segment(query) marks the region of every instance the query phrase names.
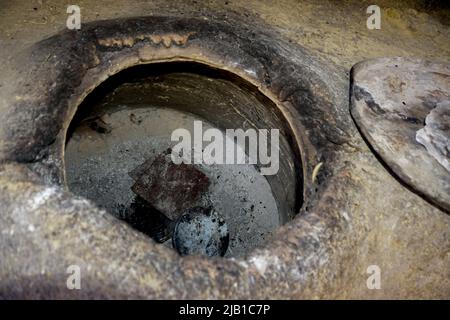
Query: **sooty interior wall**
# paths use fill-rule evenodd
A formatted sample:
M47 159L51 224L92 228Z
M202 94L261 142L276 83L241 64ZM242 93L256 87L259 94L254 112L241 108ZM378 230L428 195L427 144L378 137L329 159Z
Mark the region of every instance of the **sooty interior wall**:
M280 129L279 172L271 176L263 176L258 173L258 165L231 165L197 166L211 181L209 189L209 200L229 216L239 217L231 222L230 249L226 256L240 256L269 240L276 227L292 219L302 204L302 175L299 152L286 121L274 103L249 83L229 72L190 62L170 62L132 67L110 78L94 90L80 106L69 128L65 156L66 181L71 191L88 198L117 217L125 220L147 234L152 234L164 242L164 235L154 228L155 220L162 218L155 215L149 219L142 212L148 210L132 191L133 179L131 173L136 166L152 161L176 143L170 141L170 133L177 128L185 128L192 132L193 120L203 120L205 130L213 127L221 129ZM130 209L134 214L130 221Z

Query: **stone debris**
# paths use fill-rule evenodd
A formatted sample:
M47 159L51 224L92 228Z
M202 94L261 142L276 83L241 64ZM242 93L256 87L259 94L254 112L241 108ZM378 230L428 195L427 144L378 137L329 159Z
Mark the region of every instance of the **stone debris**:
M164 214L168 218L175 221L185 210L202 204L202 197L207 191L210 184L210 180L206 175L193 165L181 164L176 164L171 160L170 149L154 158L148 160L129 173L135 182L131 188L134 193L146 201L157 210Z
M226 223L217 211L212 208L195 207L184 213L176 223L172 240L173 246L182 256L195 254L209 256L224 256L227 250L229 243L229 231Z
M426 126L418 131L417 130L416 140L425 147L430 154L448 171L450 172L450 101L446 101L446 103L441 103L429 113L425 120Z

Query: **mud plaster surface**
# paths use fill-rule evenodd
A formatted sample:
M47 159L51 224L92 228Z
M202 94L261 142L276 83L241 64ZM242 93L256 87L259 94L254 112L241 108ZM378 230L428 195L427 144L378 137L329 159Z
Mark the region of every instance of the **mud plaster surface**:
M351 298L448 298L450 294L450 217L404 187L392 177L376 159L364 143L360 142L351 149L354 155L343 174L347 175L355 187L355 191L347 194L347 208L340 213L350 221L355 217L371 225L355 249L356 258L347 266L345 274L336 275L331 286L339 289L331 291L324 290L318 273L314 291L306 290L291 296L313 298L328 297ZM382 7L382 30L368 31L365 26L365 10L372 2L362 1L228 1L197 2L151 1L108 1L107 6L101 1L80 1L84 21L146 15L177 14L201 16L203 11L210 10L219 11L232 10L243 14L256 15L277 28L286 37L310 49L317 50L317 54L331 60L342 67L342 73L347 73L353 64L363 59L384 56L400 55L448 61L450 56L448 13L436 13L410 1L376 1ZM59 1L17 1L2 1L0 8L0 58L5 65L23 48L64 28L66 16L66 4ZM366 286L366 267L371 264L377 264L382 269L382 290L368 290ZM262 252L252 260L252 265L263 275L276 263ZM39 206L39 201L54 195L54 191L49 190L47 194L39 194L40 198L29 198L33 205ZM166 296L184 296L173 282L173 290L164 292ZM273 297L273 291L269 293L253 291L253 296L264 297ZM23 183L17 183L6 188L18 189L28 187ZM159 279L146 279L147 283L161 285ZM118 274L120 270L111 273L110 281L121 281L113 275ZM0 232L14 234L18 230L8 229ZM68 228L73 222L71 216L66 219ZM218 292L206 292L210 297L217 296ZM238 297L240 292L230 292L234 297ZM83 207L84 203L81 199L77 206ZM17 229L29 227L18 225Z
M366 29L367 8L374 1L297 1L293 0L265 1L252 0L248 1L170 1L163 0L149 1L130 0L126 1L105 1L79 0L75 3L81 7L83 22L124 17L171 14L179 16L192 16L201 17L203 12L210 11L221 13L232 11L250 17L254 14L276 28L292 41L314 50L336 63L349 69L354 64L365 59L383 56L407 56L441 60L448 60L450 53L450 29L449 25L450 17L449 9L443 10L439 7L427 5L425 1L396 1L382 0L375 3L381 7L382 21L380 30L370 30ZM3 49L0 53L0 58L13 58L15 53L22 48L38 40L51 35L65 28L67 6L65 2L54 0L12 0L2 2L0 8L0 37Z

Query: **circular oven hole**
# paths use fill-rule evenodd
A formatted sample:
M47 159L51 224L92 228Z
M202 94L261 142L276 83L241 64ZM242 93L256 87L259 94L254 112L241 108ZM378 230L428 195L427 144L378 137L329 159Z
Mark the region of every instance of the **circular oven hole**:
M276 228L291 219L302 204L302 182L299 154L290 130L278 107L254 86L232 73L193 62L169 62L132 67L112 76L95 89L81 104L68 129L65 152L65 170L66 182L71 192L89 199L113 215L162 244L172 247L174 231L186 213L193 208L212 208L226 224L227 236L225 257L238 257L267 242ZM229 129L279 130L279 155L271 157L272 161L279 161L278 170L274 175L261 175L262 164L207 164L203 163L173 164L173 148L182 140L172 141L172 134L178 129L185 130L191 134L193 155L200 150L194 149L195 139L201 122L201 137L209 129L218 129L224 133ZM189 239L201 246L205 237L204 230L198 227L197 239ZM223 247L218 250L208 250L214 243L204 244L206 251L184 250L191 253L222 252ZM247 146L241 146L245 151L247 163L250 143L246 138ZM236 145L237 141L224 139L224 151L230 141ZM211 142L202 141L201 152ZM268 139L269 149L273 139Z

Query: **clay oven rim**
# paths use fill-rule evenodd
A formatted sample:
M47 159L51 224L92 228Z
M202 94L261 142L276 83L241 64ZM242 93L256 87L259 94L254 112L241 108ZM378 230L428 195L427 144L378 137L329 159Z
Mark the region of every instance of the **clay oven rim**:
M87 95L109 77L135 65L176 61L195 62L233 73L256 87L279 108L294 134L295 141L293 145L298 146L303 170L303 198L309 202L316 188L312 178L313 172L320 160L317 155L327 144L317 132L323 129L301 118L299 111L310 106L294 104L301 99L293 99L297 95L302 95L317 103L333 99L320 77L308 68L300 70L305 71L302 81L307 81L310 87L286 93L284 89L298 80L295 70L290 74L284 71L304 67L296 65L285 56L279 55L284 49L277 47L281 40L263 35L248 42L246 36L237 36L236 30L244 34L250 30L238 24L236 29L207 20L158 17L143 18L84 23L81 31L65 31L35 45L23 55L30 60L18 60L19 73L30 75L21 79L15 96L30 94L36 104L26 105L35 114L42 114L40 122L30 119L31 127L24 126L24 132L4 129L2 135L13 138L17 133L16 142L5 146L0 145L0 157L7 161L27 163L37 163L38 170L56 178L58 184L64 184L64 146L68 127L78 108ZM13 128L19 120L23 124L24 104L19 99L16 104L7 109L6 122ZM322 97L315 97L312 89L323 85ZM234 45L247 41L245 51ZM50 155L57 155L58 161L47 161ZM310 141L309 135L316 135L314 144ZM330 157L329 166L338 157ZM298 54L308 55L299 48ZM268 48L269 42L274 44L274 48ZM288 232L296 232L294 225ZM158 30L162 26L171 30ZM221 33L221 38L217 39L217 32ZM329 154L333 154L334 150L328 150ZM265 47L267 52L261 51Z

